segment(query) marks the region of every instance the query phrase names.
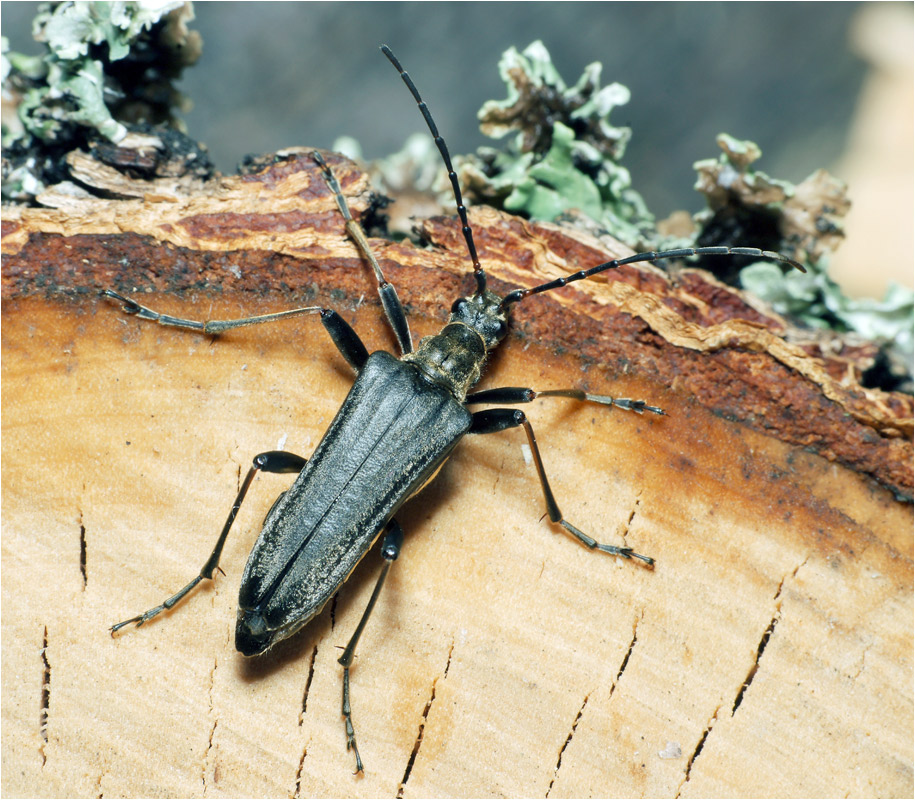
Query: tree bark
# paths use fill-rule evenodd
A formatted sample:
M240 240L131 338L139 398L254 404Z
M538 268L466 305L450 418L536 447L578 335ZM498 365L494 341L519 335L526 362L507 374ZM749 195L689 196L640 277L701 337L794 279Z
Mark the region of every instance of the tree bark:
M862 348L813 338L700 270L631 266L524 301L513 314L513 333L492 359L481 387L567 388L644 399L668 412L656 418L551 398L527 406L556 498L570 522L598 538L657 558L654 570L585 550L543 518L544 501L520 431L465 439L435 482L400 513L407 540L359 648L352 681L355 726L367 774L354 778L340 715L340 654L371 593L380 560L373 550L316 621L263 657L247 660L235 652L232 632L239 577L262 518L289 478L259 476L225 549L222 575L160 619L111 639L106 628L163 600L200 570L254 454L281 447L308 457L345 396L352 374L314 318L306 317L211 337L135 320L97 294L109 286L163 313L198 319L226 319L309 305L331 305L345 316L372 349L396 349L379 309L374 280L346 235L333 198L309 155L292 153L259 171L195 186L131 181L77 157L84 180L120 197L111 200L59 191L42 199L57 208L3 210L3 789L5 795L320 796L912 795L912 402L907 396L862 389L855 381ZM483 207L470 212L474 235L493 290L502 294L628 254L623 247L571 228L531 223ZM415 340L440 328L454 299L472 290L469 262L455 219L423 220L425 247L372 238L373 251L407 307ZM357 217L370 207L368 180L351 163L327 153Z

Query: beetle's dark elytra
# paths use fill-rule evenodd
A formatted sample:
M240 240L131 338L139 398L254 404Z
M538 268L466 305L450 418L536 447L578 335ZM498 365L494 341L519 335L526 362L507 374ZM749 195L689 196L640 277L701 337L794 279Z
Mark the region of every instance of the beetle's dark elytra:
M242 576L236 633L236 648L245 655L257 655L309 622L347 578L398 507L436 471L471 425L471 415L445 388L429 384L417 369L381 350L369 356L349 394L306 466L267 517ZM353 502L353 498L365 498L365 502Z

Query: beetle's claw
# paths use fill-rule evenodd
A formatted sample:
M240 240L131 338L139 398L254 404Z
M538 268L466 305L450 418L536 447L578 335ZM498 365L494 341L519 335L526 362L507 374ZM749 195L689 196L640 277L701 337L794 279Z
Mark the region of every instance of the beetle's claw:
M347 737L347 750L351 750L354 752L356 760L356 769L353 774L356 775L364 774L364 767L356 743L354 734Z
M135 623L138 625L142 624L142 616L129 619L115 624L110 627L110 632L112 636L118 631L130 624Z

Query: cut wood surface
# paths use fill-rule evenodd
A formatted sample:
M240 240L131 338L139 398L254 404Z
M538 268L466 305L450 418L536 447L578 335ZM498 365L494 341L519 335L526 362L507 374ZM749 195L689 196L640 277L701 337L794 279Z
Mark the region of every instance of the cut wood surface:
M57 209L4 209L3 320L3 792L5 796L911 796L913 791L912 518L912 488L911 398L861 389L853 381L856 354L826 349L701 271L633 268L522 303L514 316L514 333L493 359L481 386L584 387L593 392L641 398L666 409L667 417L648 417L554 398L526 406L558 501L570 522L601 539L657 558L654 570L586 550L543 518L544 501L520 431L465 439L435 482L399 514L407 539L360 645L352 677L354 721L367 773L354 777L340 717L341 653L372 590L380 559L373 550L314 623L261 658L245 659L234 650L235 605L241 570L264 515L289 477L259 476L222 557L225 573L154 623L110 637L108 626L158 603L194 575L206 559L253 455L278 447L309 456L345 396L353 376L315 319L306 317L211 338L138 321L96 295L105 286L134 294L143 304L176 316L223 319L319 303L339 309L372 349L393 349L370 274L345 236L333 199L310 159L303 154L249 175L193 187L151 187L134 200L47 196ZM528 285L626 253L585 234L478 209L470 217L495 292ZM373 239L373 247L408 308L415 339L438 330L453 300L473 285L454 220L424 222L431 249ZM368 182L350 164L329 156L357 213L368 206Z

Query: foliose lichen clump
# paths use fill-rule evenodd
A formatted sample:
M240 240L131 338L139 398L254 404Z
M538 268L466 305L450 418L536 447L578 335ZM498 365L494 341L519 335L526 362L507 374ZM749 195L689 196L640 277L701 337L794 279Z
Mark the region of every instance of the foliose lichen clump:
M487 101L478 113L482 132L495 139L510 137L501 149L483 148L460 162L460 174L469 191L482 200L535 219L552 220L573 209L586 214L617 238L638 244L652 245L655 235L654 218L633 186L628 170L621 164L631 133L630 128L613 126L609 119L613 110L629 102L629 90L618 82L600 87L601 63L590 63L574 86L567 86L553 64L545 46L538 40L520 52L513 47L503 54L498 69L508 91L507 99Z
M194 63L202 52L200 36L186 27L193 14L190 3L141 0L137 2L69 2L42 4L33 22L33 37L45 45L45 53L34 57L11 51L6 37L2 41L2 88L3 200L30 202L47 186L66 178L65 154L98 141L120 144L130 132L161 128L182 129L174 112L187 109L187 101L172 85L185 67Z

